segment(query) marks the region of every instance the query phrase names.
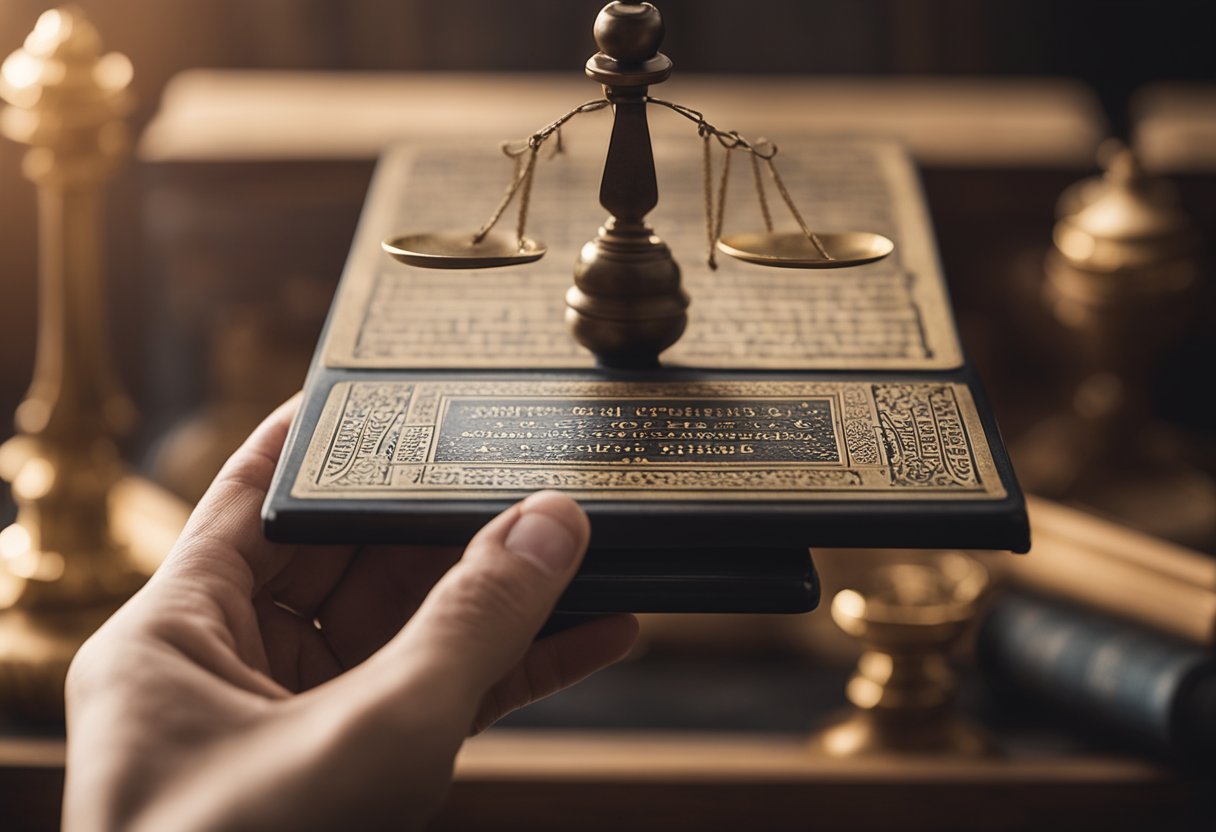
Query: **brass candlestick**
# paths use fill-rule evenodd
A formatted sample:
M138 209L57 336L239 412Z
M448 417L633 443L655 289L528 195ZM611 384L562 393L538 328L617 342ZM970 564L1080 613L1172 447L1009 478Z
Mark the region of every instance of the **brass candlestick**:
M0 447L0 475L10 482L18 510L17 522L0 532L0 709L26 715L55 717L62 714L62 687L67 665L83 639L140 585L155 554L146 549L165 545L165 525L181 524L183 510L126 475L115 441L134 422L135 410L119 386L111 361L102 312L102 187L128 149L128 130L122 118L129 109L130 62L119 53L102 54L99 34L79 10L68 8L43 13L23 47L10 55L0 70L0 96L10 103L0 118L0 132L30 147L22 169L37 186L39 215L39 329L33 382L15 417L18 435ZM150 524L135 521L151 498L160 515ZM139 549L122 543L123 538L138 538Z
M977 755L990 753L993 747L983 732L952 709L959 681L948 660L949 651L974 617L988 582L987 572L976 560L960 553L942 553L929 558L922 556L915 562L888 563L871 570L860 588L843 590L834 597L831 610L834 622L846 633L861 640L865 649L846 688L847 697L857 710L813 739L814 748L833 756L853 756L888 753L945 753Z
M1077 184L1062 195L1053 248L1047 258L1043 300L1058 321L1074 335L1079 377L1067 408L1038 424L1018 446L1018 471L1029 487L1042 494L1086 504L1123 518L1149 532L1199 546L1210 545L1216 532L1216 483L1179 456L1152 417L1151 386L1154 372L1187 323L1189 307L1202 278L1199 238L1169 182L1145 174L1131 149L1107 144L1106 175Z

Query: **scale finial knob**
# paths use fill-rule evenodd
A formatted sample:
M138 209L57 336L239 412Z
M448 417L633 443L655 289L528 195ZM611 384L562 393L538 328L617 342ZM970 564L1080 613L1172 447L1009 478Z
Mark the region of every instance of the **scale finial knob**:
M626 66L641 64L657 56L664 35L664 24L660 11L650 3L640 2L622 2L618 1L607 4L600 12L594 24L593 34L598 47L603 54Z

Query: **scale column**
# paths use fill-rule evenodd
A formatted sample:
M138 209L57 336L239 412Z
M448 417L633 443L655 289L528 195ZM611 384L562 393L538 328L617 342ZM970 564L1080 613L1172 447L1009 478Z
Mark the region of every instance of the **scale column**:
M623 368L657 367L659 354L678 340L686 327L688 298L680 285L680 270L669 249L645 222L645 216L657 205L658 195L653 154L646 115L648 85L664 81L671 73L672 61L658 51L664 32L661 14L649 3L612 2L600 11L593 30L600 51L587 61L586 74L604 85L605 96L613 103L614 123L600 189L600 203L611 213L595 239L584 246L576 261L573 287L567 292L567 323L577 341L595 353L602 366Z

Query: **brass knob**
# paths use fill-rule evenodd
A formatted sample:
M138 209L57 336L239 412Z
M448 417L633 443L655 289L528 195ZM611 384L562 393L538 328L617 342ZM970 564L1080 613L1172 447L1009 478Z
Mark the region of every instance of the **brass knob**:
M601 10L595 21L593 32L596 43L601 52L625 66L641 64L657 55L664 36L664 24L660 11L649 3L612 2Z

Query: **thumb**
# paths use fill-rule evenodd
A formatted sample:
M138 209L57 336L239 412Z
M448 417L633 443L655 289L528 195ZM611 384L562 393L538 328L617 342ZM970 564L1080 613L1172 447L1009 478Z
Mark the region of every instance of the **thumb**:
M446 705L458 708L462 719L475 713L488 690L520 662L580 565L590 537L589 519L574 500L555 491L545 491L534 494L490 521L470 542L461 560L437 583L406 627L374 658L386 661L398 679L403 671L408 679L424 682Z

